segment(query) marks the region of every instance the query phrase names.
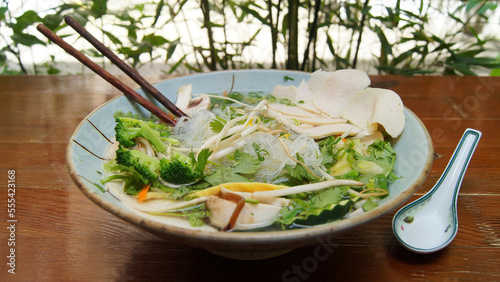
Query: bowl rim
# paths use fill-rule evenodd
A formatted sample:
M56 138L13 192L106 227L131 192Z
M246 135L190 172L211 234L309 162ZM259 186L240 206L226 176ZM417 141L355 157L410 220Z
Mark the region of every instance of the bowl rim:
M306 228L277 231L228 232L216 232L190 229L169 225L142 217L135 213L114 205L99 195L100 191L96 191L86 184L78 174L72 160L72 149L75 137L85 122L95 113L108 104L125 96L121 94L105 102L90 112L78 125L69 139L66 149L66 164L73 180L81 192L97 205L119 218L163 237L183 238L183 242L193 246L204 247L208 243L217 240L229 245L238 245L255 244L266 245L274 243L280 245L294 243L297 247L305 245L312 239L322 236L327 236L333 233L345 231L368 222L400 206L417 191L428 175L433 162L434 150L432 139L426 127L417 115L405 106L405 110L414 117L424 131L428 145L428 152L423 170L419 174L414 182L406 189L394 198L386 202L382 205L372 210L348 219L341 220ZM189 75L166 79L158 82L192 76L209 75L229 71L216 71L212 72ZM261 71L299 72L301 71L275 70L243 70L252 72Z

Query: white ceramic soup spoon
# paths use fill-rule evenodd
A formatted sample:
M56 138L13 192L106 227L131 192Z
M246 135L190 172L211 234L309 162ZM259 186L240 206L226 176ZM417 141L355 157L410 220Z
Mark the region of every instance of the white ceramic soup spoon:
M481 132L473 129L466 129L445 170L436 184L430 191L420 198L413 202L405 206L396 213L393 219L393 231L397 239L408 249L417 253L430 253L438 251L444 248L453 240L456 235L458 230L457 205L457 200L462 180L472 156L482 134Z

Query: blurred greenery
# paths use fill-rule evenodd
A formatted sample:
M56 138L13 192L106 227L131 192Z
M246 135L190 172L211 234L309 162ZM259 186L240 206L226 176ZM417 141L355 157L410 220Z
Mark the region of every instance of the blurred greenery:
M262 0L258 1L236 0L142 0L120 5L120 0L83 0L79 2L66 1L45 11L15 10L10 0L2 0L0 7L0 74L63 74L62 60L54 45L33 29L37 24L42 23L106 68L111 66L101 55L87 45L64 22L64 16L72 16L136 69L153 64L160 65L161 72L170 73L200 72L210 70L254 68L274 68L313 71L321 68L329 70L349 68L356 68L381 74L424 75L475 75L486 72L492 75L500 75L500 55L491 47L498 43L498 38L482 34L481 29L498 10L498 1L471 0L467 1L443 1L395 0L391 1L359 0ZM47 58L41 63L34 50L47 54ZM442 26L438 31L436 21Z

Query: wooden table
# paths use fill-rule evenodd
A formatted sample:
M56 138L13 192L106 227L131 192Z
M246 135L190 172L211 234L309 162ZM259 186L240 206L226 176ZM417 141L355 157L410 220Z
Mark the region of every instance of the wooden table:
M84 196L73 183L66 168L65 151L68 139L79 122L96 107L120 93L97 76L2 76L0 80L0 188L0 219L0 281L13 280L24 281L35 280L142 280L163 279L167 281L209 281L213 280L252 281L263 278L267 281L290 281L377 280L392 281L396 279L463 279L483 281L500 280L500 78L476 77L422 77L376 76L372 78L373 85L393 89L401 95L404 103L422 119L432 136L435 147L436 157L429 176L412 200L428 191L440 176L465 128L470 127L483 131L483 136L464 179L458 203L460 228L456 239L445 250L429 255L418 255L405 250L396 240L392 232L391 223L394 211L383 216L355 231L338 238L329 246L334 253L327 256L318 256L315 246L297 249L279 257L258 261L241 261L222 258L205 251L159 240L104 211ZM15 223L8 221L8 200L15 198ZM15 249L15 275L8 273L11 248ZM15 185L15 195L8 195L8 183ZM130 80L124 79L130 86L137 87ZM150 81L158 81L163 77L152 77ZM13 175L16 181L9 182L8 177Z

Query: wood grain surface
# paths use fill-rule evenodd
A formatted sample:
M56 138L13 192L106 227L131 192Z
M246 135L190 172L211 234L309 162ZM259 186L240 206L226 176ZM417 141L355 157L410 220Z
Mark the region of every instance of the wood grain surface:
M454 241L445 250L429 255L417 255L406 250L397 241L392 232L391 223L395 210L352 232L318 245L294 250L277 258L255 261L243 261L226 259L205 251L161 240L115 217L97 206L83 195L72 182L65 164L65 151L68 140L80 121L96 107L121 93L97 76L0 76L0 208L0 281L110 281L137 280L192 281L324 281L460 280L489 281L500 280L500 78L480 77L428 77L372 76L372 85L391 89L400 94L406 106L418 115L431 133L435 148L435 158L430 175L412 200L428 191L440 176L464 130L469 127L482 131L483 136L465 176L458 201L459 231ZM15 274L9 273L10 239L12 235L8 220L8 182L9 170L15 170ZM151 83L168 77L163 76L147 78ZM138 86L129 79L120 77L134 89Z

